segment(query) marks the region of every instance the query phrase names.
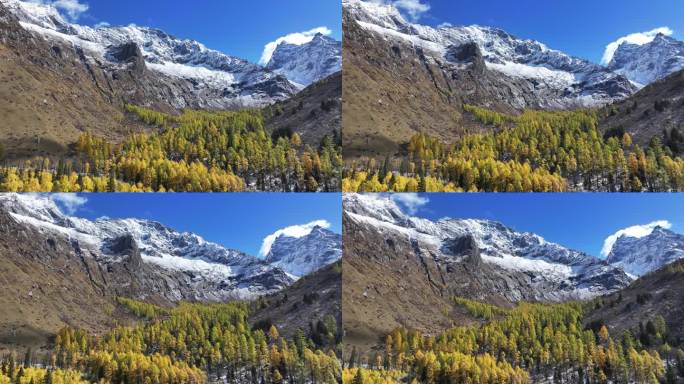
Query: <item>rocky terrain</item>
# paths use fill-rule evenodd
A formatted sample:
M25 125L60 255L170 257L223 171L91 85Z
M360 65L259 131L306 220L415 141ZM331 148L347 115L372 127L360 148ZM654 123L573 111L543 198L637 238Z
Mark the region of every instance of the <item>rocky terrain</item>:
M276 103L266 108L267 112L266 127L269 131L277 135L290 135L295 132L299 134L303 142L315 148L320 145L321 141L326 135L335 137L339 143L342 128L341 124L342 94L342 73L339 72L309 86L290 99Z
M250 317L250 323L259 325L275 324L282 334L288 338L293 337L299 328L306 332L310 329L311 324L323 319L327 316L333 316L336 320L338 327L342 328L342 309L341 302L342 280L340 261L338 261L304 277L282 291L264 297L265 307L259 310Z
M674 129L684 133L684 70L681 70L648 85L632 96L624 100L616 102L603 108L601 112L602 117L600 123L602 130L608 134L618 135L624 132L628 133L632 136L633 140L643 146L647 146L653 137L657 137L664 143L666 131L670 136ZM683 148L673 152L680 155L684 153L684 136L677 144Z

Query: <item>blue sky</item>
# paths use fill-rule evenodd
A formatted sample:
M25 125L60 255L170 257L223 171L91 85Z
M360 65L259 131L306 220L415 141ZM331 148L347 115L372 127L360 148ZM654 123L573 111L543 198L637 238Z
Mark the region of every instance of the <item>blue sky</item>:
M498 221L516 230L534 232L548 240L573 249L584 251L595 256L599 256L606 238L620 230L631 226L648 224L656 221L665 220L671 224L671 230L680 233L684 232L684 194L603 194L581 193L549 194L481 194L422 194L406 200L413 202L412 207L417 210L415 216L435 220L446 217L457 218L478 218ZM407 210L407 205L399 202Z
M306 31L323 26L331 29L331 36L339 40L341 36L341 0L198 0L194 1L178 0L59 0L58 4L68 4L67 8L61 7L62 14L69 16L68 9L76 10L70 18L80 24L93 25L104 22L114 25L126 25L133 24L158 28L179 37L197 40L210 48L219 50L254 62L258 61L265 45L279 37L298 32ZM32 0L35 1L52 2L56 0Z
M155 220L177 230L193 232L208 240L257 256L264 238L280 229L296 225L301 225L320 220L324 220L330 223L329 229L337 233L341 233L341 195L334 193L318 194L252 193L202 194L106 194L78 194L79 200L67 195L66 199L57 194L55 200L67 212L68 210L63 201L71 202L70 208L75 211L73 215L90 219L94 219L104 216L115 218L137 218Z
M666 26L674 31L673 37L684 40L684 1L678 0L517 0L383 0L405 5L403 12L409 17L408 9L415 9L418 23L436 26L446 22L456 25L466 25L475 24L499 27L519 37L532 39L540 41L555 49L599 63L606 46L619 38L633 33L647 31ZM425 5L429 6L429 10L422 12L426 9Z

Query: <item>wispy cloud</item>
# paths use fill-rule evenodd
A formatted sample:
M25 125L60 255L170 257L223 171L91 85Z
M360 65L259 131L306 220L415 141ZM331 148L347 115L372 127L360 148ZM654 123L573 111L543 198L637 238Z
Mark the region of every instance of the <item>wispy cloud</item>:
M65 17L70 21L75 22L89 9L89 5L78 0L28 0L33 3L48 5L51 5L58 9L62 14Z
M409 214L413 215L417 213L419 209L429 203L429 198L421 196L416 193L398 193L391 195L391 199L395 202L400 204L406 209Z
M269 253L273 244L279 236L299 238L309 235L315 227L328 228L332 225L326 220L317 220L306 224L290 226L276 231L264 238L261 248L259 253L261 257L266 257Z
M72 215L88 202L88 200L86 197L72 193L53 193L48 195L50 199L60 206L67 214Z
M601 63L605 65L609 64L618 48L621 44L626 42L632 44L642 45L647 44L653 41L657 34L661 33L667 36L673 35L673 30L667 26L663 26L649 31L633 33L622 37L607 45L602 59Z
M637 225L625 228L618 231L612 235L608 236L605 240L601 253L602 257L607 257L610 253L614 244L620 237L625 236L639 238L650 235L656 227L661 227L667 229L671 228L672 224L666 220L660 220L642 225Z
M267 65L278 45L284 42L289 44L302 45L311 42L317 33L328 36L333 32L328 27L322 26L306 31L293 33L280 37L273 41L265 45L261 58L259 62L262 65Z
M107 27L111 26L111 24L105 21L101 21L103 22L97 22L99 23L95 24L95 28L100 28Z
M371 2L379 4L393 5L394 6L402 11L414 22L418 21L423 15L431 9L430 5L421 1L423 0L370 0Z

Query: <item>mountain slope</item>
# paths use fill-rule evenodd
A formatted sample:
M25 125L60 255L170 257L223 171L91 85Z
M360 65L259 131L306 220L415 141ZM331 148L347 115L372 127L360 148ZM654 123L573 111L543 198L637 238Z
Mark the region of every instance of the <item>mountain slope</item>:
M644 44L633 44L626 42L622 43L618 48L608 66L610 70L623 75L641 87L645 86L668 76L673 73L684 69L684 42L674 39L659 32L651 42Z
M479 126L463 120L461 105L467 103L512 114L524 108L543 109L563 109L601 105L630 96L637 89L624 77L613 73L603 67L550 49L538 42L519 39L501 30L478 26L443 28L437 29L407 22L393 6L358 0L346 0L343 4L345 78L344 89L345 116L350 116L349 123L345 122L345 146L354 157L357 153L369 155L396 152L399 144L407 141L414 132L422 131L449 141Z
M341 130L342 82L342 72L337 73L312 84L290 99L278 102L265 108L266 128L275 135L290 135L297 132L304 143L309 144L314 148L318 146L326 135L332 137L339 138Z
M684 236L661 227L655 227L651 233L643 237L639 237L624 235L618 238L613 245L607 257L606 261L612 265L622 268L627 272L635 276L642 276L650 272L655 271L684 257Z
M305 44L294 44L282 43L278 45L265 68L284 76L291 81L303 87L308 86L329 76L340 71L342 66L342 43L319 33L318 32L311 41Z
M283 337L292 338L299 328L308 334L311 324L324 320L326 316L332 316L336 321L337 325L340 329L342 325L341 292L342 288L342 279L340 263L338 262L327 266L303 278L281 291L264 297L263 301L265 305L250 316L250 324L265 326L269 324L275 324ZM342 333L337 329L338 334Z
M338 234L321 227L317 226L312 229L310 233L301 237L291 237L284 235L279 236L272 245L268 254L265 259L266 263L280 268L296 278L300 278L336 262L342 257L342 236Z
M674 129L684 133L684 69L668 76L645 87L629 98L612 104L602 109L600 125L604 132L615 134L628 133L632 136L633 140L643 146L647 145L653 137L657 137L666 144L673 144L667 142L664 137L664 130L670 134ZM680 138L674 146L680 155L684 153L684 139Z
M445 328L452 320L469 319L455 312L451 300L455 296L506 306L522 301L558 302L596 297L626 287L632 280L622 270L594 257L548 242L534 234L517 232L499 223L481 220L461 220L445 219L435 222L408 216L388 197L365 195L345 194L344 199L344 223L343 306L351 310L345 310L345 329L352 339L366 340L390 331L397 326L420 329L429 332Z
M588 325L596 326L600 324L607 324L612 335L620 335L627 330L631 330L638 339L639 335L640 324L645 324L648 320L652 321L658 316L662 316L666 323L669 331L668 340L671 346L681 346L684 342L684 324L681 320L684 316L684 261L679 260L643 276L621 291L601 298L595 306L587 313L585 321Z

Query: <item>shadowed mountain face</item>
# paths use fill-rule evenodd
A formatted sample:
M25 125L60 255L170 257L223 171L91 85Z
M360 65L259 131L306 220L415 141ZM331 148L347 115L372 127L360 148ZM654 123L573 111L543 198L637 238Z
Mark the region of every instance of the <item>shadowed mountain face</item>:
M680 70L643 88L633 96L605 107L601 111L600 125L603 131L610 135L620 135L627 132L632 136L633 140L643 146L647 146L652 138L656 137L676 154L680 155L684 154L684 70Z

